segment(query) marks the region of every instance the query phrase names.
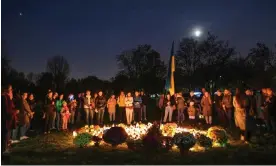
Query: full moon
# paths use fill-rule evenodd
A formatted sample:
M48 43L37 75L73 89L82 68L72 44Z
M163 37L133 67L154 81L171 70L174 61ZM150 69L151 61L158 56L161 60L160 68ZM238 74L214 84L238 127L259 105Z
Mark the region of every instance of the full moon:
M202 32L199 30L195 30L194 33L195 36L198 37L200 36Z
M21 12L18 14L21 16L24 14Z

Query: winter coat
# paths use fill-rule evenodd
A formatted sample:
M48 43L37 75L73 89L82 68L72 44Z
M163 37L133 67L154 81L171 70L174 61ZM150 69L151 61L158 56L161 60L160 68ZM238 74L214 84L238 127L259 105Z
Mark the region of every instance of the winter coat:
M196 110L194 106L189 106L188 111L188 115L191 116L196 116Z
M142 101L142 105L147 105L148 103L148 96L144 95L141 96Z
M230 95L224 95L222 100L222 104L225 105L226 109L232 108L233 106L232 96Z
M133 108L133 97L126 97L125 100L125 104L126 108L131 108L129 109Z
M214 98L215 103L215 107L218 109L222 109L222 104L223 96L221 96L215 95Z
M163 107L171 106L171 107L176 105L174 104L176 104L174 99L172 98L171 97L169 101L167 98L164 98L164 102Z
M116 110L116 99L110 98L107 103L108 111L109 112L115 112Z
M184 109L186 107L185 100L182 96L178 97L177 98L177 108L180 109Z
M63 103L64 100L57 100L55 104L56 104L56 109L58 113L60 113Z
M89 96L85 96L84 99L84 108L91 108L93 104L92 100L92 96L90 94Z
M32 112L28 103L27 100L23 99L22 98L20 111L18 115L19 119L19 124L21 125L25 125L29 126L30 124L30 120L33 116Z
M53 107L55 106L51 103L55 101L54 100L48 97L47 97L44 104L45 108L45 112L47 113L52 112L54 112L55 107Z
M203 112L203 115L206 116L212 116L212 102L210 97L206 97L204 95L201 101L201 104Z
M107 103L105 97L103 96L98 96L95 101L95 105L97 109L104 109L105 108Z
M1 95L1 112L2 120L1 118L2 125L4 128L4 130L8 131L16 128L18 120L16 115L15 106L13 102L13 101L8 94L5 93Z
M135 101L133 101L134 103L134 108L141 108L142 100L140 96L135 96L133 100Z
M65 107L62 107L61 112L62 118L64 118L69 119L71 114L70 113L69 109L66 105Z

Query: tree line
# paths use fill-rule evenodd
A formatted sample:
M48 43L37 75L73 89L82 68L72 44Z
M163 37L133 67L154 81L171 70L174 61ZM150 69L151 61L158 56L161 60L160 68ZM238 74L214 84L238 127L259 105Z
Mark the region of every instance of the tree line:
M18 71L11 66L5 41L2 41L1 61L2 65L2 85L10 83L19 91L25 91L32 92L43 97L49 89L67 94L83 92L88 89L96 91L100 89L109 94L114 93L118 94L120 90L130 91L137 90L143 90L149 93L159 93L164 91L165 80L167 73L167 64L162 60L158 51L152 48L152 46L147 44L139 45L135 48L124 51L114 58L118 63L119 72L114 77L109 80L102 80L95 76L90 76L80 79L70 78L70 64L63 55L57 55L48 59L45 72L39 73L30 73L26 74ZM246 84L252 88L271 87L276 87L276 55L275 48L269 48L265 43L257 43L255 47L249 50L248 55L240 55L236 49L230 45L228 41L219 39L216 35L209 33L204 40L199 40L192 38L183 38L176 46L176 53L175 51L176 63L175 82L177 91L188 89L193 89L199 87L212 88L231 87L235 87Z

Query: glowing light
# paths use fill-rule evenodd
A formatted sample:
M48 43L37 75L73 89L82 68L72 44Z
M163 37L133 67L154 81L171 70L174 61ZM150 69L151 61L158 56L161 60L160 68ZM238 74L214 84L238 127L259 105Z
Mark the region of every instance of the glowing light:
M76 137L77 136L77 132L75 131L73 131L73 137Z
M195 29L193 33L195 37L200 37L202 33L202 31L198 29Z

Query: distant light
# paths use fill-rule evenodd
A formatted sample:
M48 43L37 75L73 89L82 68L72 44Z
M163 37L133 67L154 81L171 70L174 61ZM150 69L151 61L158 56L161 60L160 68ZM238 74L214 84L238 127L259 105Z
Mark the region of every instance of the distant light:
M195 36L198 37L200 36L202 32L199 30L195 30L194 33Z
M21 12L18 14L21 16L24 14Z

